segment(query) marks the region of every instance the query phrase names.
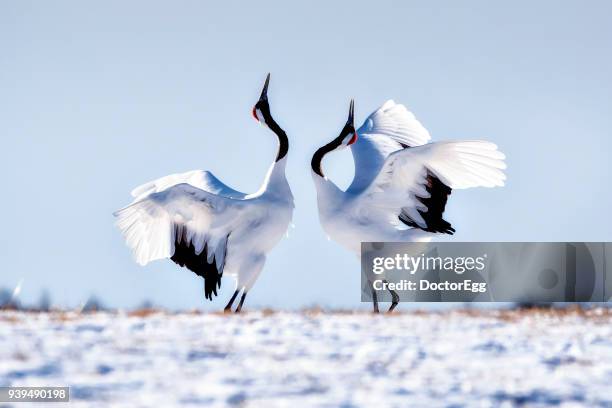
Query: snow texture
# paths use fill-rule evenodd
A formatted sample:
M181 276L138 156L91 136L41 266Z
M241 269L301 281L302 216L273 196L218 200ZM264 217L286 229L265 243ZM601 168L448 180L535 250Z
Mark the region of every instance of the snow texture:
M612 406L612 313L603 308L585 312L540 312L460 311L373 316L365 313L253 312L238 316L194 313L44 313L0 312L0 386L71 386L71 407L198 406L296 407L301 406L345 407L374 406L569 406Z

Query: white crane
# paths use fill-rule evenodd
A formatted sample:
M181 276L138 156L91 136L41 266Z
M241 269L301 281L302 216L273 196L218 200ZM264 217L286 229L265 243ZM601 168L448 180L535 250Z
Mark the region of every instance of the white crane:
M348 119L339 136L316 151L311 162L313 180L316 188L320 223L329 237L359 256L361 242L379 241L398 242L428 242L438 234L452 234L456 231L442 216L451 190L475 187L492 187L504 185L505 157L493 143L478 140L437 142L426 144L430 139L429 133L406 107L389 100L369 116L358 130L354 129L354 104L351 100ZM326 153L351 146L355 165L354 180L346 191L342 191L324 175L321 163ZM399 300L398 294L391 290L393 300L389 311L393 311ZM374 309L378 313L376 294L372 289Z
M252 194L244 194L225 185L210 172L199 170L166 176L138 187L131 192L135 200L128 206L116 212L117 223L138 264L144 265L154 260L169 258L177 264L187 268L203 278L205 297L212 300L221 284L221 277L225 274L236 279L236 288L224 311L229 312L236 297L243 292L235 312L240 312L247 294L253 286L263 268L267 254L280 240L285 233L291 220L294 206L292 194L285 175L288 147L288 140L285 133L271 116L267 94L270 75L268 74L259 100L253 108L253 117L274 132L278 139L279 145L277 155L268 172L260 189Z

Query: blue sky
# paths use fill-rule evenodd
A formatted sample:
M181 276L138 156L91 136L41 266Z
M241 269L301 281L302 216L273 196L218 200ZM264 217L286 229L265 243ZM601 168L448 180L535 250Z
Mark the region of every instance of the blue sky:
M357 123L390 97L408 106L429 130L435 140L481 138L496 142L508 157L507 186L501 189L481 189L453 192L445 217L457 228L456 241L610 241L612 236L608 210L612 203L610 180L612 69L610 3L604 1L428 2L319 2L300 4L273 2L140 1L70 2L7 1L0 3L0 125L3 232L0 236L0 286L12 287L23 278L22 300L34 301L46 287L57 305L76 306L94 293L112 306L131 307L146 299L171 308L222 308L233 286L227 280L217 301L204 303L201 278L167 261L140 267L133 262L113 221L111 212L129 202L132 187L170 173L206 168L232 187L248 193L257 190L275 153L275 139L267 130L256 125L250 115L267 71L273 73L269 94L273 115L290 136L288 175L296 200L295 227L273 252L248 301L248 306L299 307L317 304L338 307L359 307L359 265L356 258L325 237L319 225L308 160L317 147L337 135L345 120L349 98L355 97ZM328 174L341 185L347 185L354 172L350 152L330 156L324 164Z

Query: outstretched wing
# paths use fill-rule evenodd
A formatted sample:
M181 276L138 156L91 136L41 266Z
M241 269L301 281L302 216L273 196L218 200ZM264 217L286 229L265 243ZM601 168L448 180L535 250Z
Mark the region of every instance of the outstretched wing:
M446 142L434 143L393 152L387 159L378 174L369 187L360 194L355 201L355 212L362 217L375 217L379 220L385 220L397 226L401 226L400 221L409 226L432 232L454 233L452 226L442 218L448 196L453 188L459 189L474 187L491 187L504 185L505 176L502 170L505 169L504 156L493 143L482 141L452 141Z
M117 224L125 238L127 244L133 252L136 262L142 265L157 259L170 258L180 266L184 266L205 279L205 297L212 299L212 294L216 294L216 287L220 285L220 280L225 263L228 240L232 232L249 213L249 207L246 200L239 200L217 195L185 183L180 183L158 192L151 192L143 198L116 212Z
M218 195L238 199L243 199L246 195L227 186L217 178L210 171L194 170L186 172L168 175L141 185L132 190L131 194L137 201L153 193L160 192L178 184L184 183L189 184L202 190Z
M395 103L393 100L387 100L379 109L374 112L365 120L363 125L358 130L359 133L374 135L383 135L405 146L418 146L427 143L431 138L427 130L404 105Z
M386 158L392 153L403 148L423 145L431 139L429 133L415 117L403 104L396 104L393 100L389 100L369 116L358 130L358 140L351 147L355 164L355 176L349 190L353 192L363 191L378 173Z

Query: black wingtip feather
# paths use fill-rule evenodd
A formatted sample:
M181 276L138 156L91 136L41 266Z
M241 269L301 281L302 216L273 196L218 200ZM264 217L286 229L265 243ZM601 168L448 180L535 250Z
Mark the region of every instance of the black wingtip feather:
M214 255L211 263L208 263L207 258L208 248L206 243L204 248L200 254L196 254L195 248L192 242L186 243L187 239L184 236L184 228L175 227L175 228L175 251L173 255L170 259L180 266L185 267L204 279L204 290L205 298L212 301L213 295L217 297L217 288L221 288L221 280L223 273L223 265L218 269ZM226 239L226 252L227 250L227 237Z
M453 235L455 231L451 224L442 218L448 198L452 191L452 189L446 185L432 173L428 172L426 177L427 183L425 187L430 196L427 198L417 197L418 200L427 207L427 211L417 210L425 222L426 227L421 227L405 212L400 213L399 220L408 226L421 229L428 232Z

